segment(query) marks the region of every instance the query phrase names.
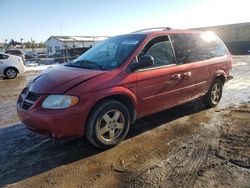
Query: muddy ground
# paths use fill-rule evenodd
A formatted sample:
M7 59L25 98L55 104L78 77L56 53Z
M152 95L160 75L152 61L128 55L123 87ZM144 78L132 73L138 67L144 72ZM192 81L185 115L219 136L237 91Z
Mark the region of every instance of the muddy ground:
M136 121L126 140L114 148L104 151L95 148L84 138L71 138L63 140L51 140L35 134L24 128L16 116L15 109L15 101L20 91L29 79L33 78L37 74L29 73L14 80L0 80L0 186L15 187L133 187L250 187L250 57L246 56L234 57L234 65L233 74L235 78L225 86L222 101L216 108L206 109L200 100L164 111Z

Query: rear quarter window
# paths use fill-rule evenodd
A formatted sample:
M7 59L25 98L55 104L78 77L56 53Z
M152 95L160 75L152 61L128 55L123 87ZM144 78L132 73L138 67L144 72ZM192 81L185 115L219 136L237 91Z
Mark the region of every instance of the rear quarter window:
M171 34L170 37L175 51L176 59L179 64L182 64L194 62L205 60L226 55L228 55L228 52L226 48L222 42L214 35L210 33L204 33L200 34Z

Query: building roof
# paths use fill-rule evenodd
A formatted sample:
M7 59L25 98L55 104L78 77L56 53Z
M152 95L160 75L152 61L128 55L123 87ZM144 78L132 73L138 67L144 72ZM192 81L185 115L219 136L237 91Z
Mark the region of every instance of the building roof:
M65 42L81 42L94 41L98 41L103 40L109 38L106 36L52 36L48 38L46 42L52 38L54 38L60 41Z

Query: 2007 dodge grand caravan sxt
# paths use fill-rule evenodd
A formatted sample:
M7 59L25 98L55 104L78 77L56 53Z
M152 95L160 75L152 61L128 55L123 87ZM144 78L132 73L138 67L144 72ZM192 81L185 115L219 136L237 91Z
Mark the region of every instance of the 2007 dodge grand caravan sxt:
M225 82L233 78L230 74L232 67L232 59L227 49L220 39L213 34L186 30L174 30L168 29L143 30L129 34L110 38L100 43L73 61L52 69L40 75L28 84L21 93L17 102L17 112L22 122L30 129L38 133L56 138L85 135L91 143L100 148L108 148L116 145L125 138L131 125L137 119L162 110L185 103L201 97L208 107L215 107L221 99L223 86Z

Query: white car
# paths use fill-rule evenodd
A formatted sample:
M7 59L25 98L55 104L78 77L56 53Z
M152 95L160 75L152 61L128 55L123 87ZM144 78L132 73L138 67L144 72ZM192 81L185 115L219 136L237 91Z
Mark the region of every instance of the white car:
M13 55L6 54L4 53L0 53L0 76L3 76L9 79L12 79L16 77L18 75L16 74L21 74L25 72L25 68L24 63L21 57Z

